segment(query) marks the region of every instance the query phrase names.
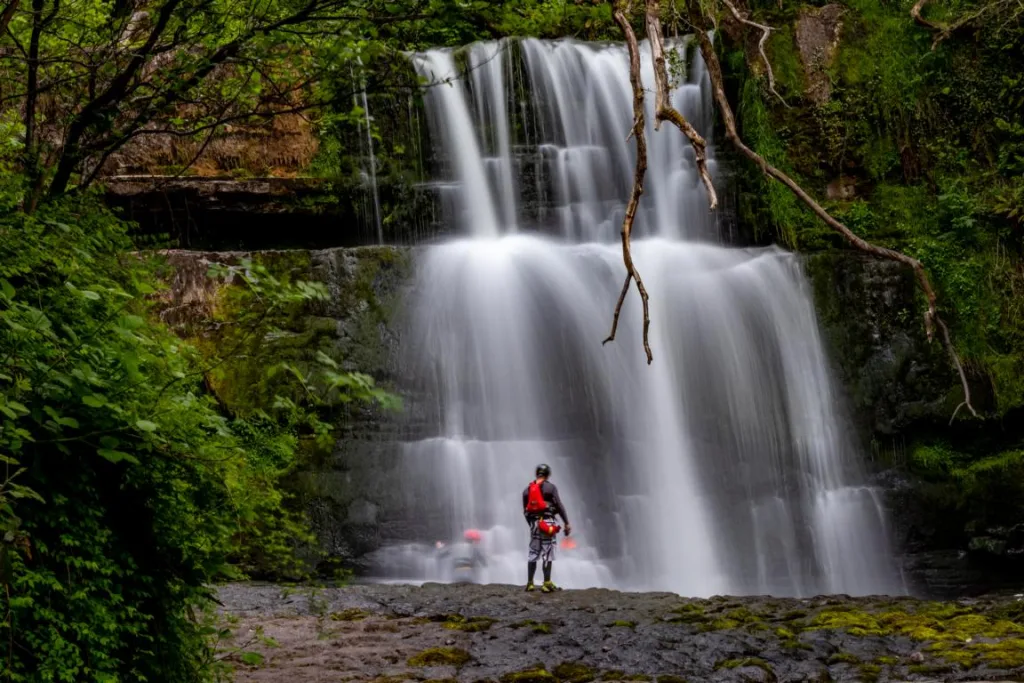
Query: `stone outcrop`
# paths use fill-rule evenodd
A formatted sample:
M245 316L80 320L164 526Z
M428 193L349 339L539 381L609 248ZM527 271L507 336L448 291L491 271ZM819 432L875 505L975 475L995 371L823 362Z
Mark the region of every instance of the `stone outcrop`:
M343 186L336 181L305 177L288 178L266 177L252 178L224 176L205 177L134 175L111 177L105 181L107 204L120 210L125 218L138 224L140 234L191 249L218 250L261 250L286 248L319 249L380 243L372 210L371 188L362 181ZM381 183L377 190L389 217L382 230L386 244L408 244L436 237L446 231L440 220L439 200L434 188L404 183Z
M940 343L929 343L925 334L919 298L912 271L904 265L850 251L829 251L805 257L805 269L812 283L816 307L833 362L846 393L861 435L866 440L898 436L921 422L947 422L960 399L955 391L957 378Z
M828 101L831 94L831 84L827 71L836 55L839 45L842 26L842 16L846 10L840 4L829 4L819 8L803 7L795 27L795 37L806 79L806 96L814 103L820 105Z

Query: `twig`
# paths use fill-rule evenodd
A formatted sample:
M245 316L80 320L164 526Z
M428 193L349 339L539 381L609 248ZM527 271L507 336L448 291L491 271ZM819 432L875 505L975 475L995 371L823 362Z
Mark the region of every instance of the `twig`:
M662 37L659 0L646 0L646 27L648 40L651 46L655 83L655 130L660 129L660 123L667 120L675 125L688 138L695 153L697 169L708 194L709 207L712 211L717 208L718 200L706 163L706 141L677 109L672 107L669 96L669 86ZM634 93L640 85L638 80L633 83Z
M691 5L691 19L712 84L714 98L721 114L728 138L743 155L758 164L765 174L778 180L830 227L860 251L905 264L914 271L918 284L927 299L927 309L924 315L924 322L929 342L933 337L935 324L942 330L943 342L959 374L964 394L964 404L973 415L978 416L971 403L968 382L957 354L951 342L947 327L938 315L936 295L921 261L894 250L874 245L856 235L846 226L832 216L797 183L746 145L737 132L734 115L725 93L722 71L713 46L704 27L704 16Z
M649 297L633 261L631 251L630 236L643 188L647 165L647 149L645 132L644 95L640 72L640 57L636 36L626 17L621 4L616 4L613 13L614 18L626 37L630 61L630 78L633 94L634 121L632 134L636 139L636 162L633 185L623 221L621 233L623 258L627 273L614 313L613 324L609 335L601 344L605 344L614 340L621 310L631 280L635 281L642 302L643 312L643 344L648 364L654 360L649 342Z
M728 0L722 0L722 1L738 21L742 23L761 30L762 34L758 42L758 50L766 70L768 80L769 90L772 94L776 96L781 103L789 109L789 106L781 95L776 91L775 84L775 79L772 66L765 52L765 44L773 28L766 25L757 23L743 17L733 3Z

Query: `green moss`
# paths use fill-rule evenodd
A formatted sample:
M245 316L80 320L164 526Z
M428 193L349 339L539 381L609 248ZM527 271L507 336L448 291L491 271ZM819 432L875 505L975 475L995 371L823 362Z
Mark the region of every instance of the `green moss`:
M749 630L759 630L767 628L764 622L766 615L752 612L747 608L741 607L736 609L732 609L723 613L719 616L704 621L701 626L701 630L706 632L711 631L745 628Z
M625 674L619 670L608 670L601 673L601 680L607 681L608 680L625 680L624 678Z
M884 656L879 656L874 660L875 664L883 666L896 666L899 662L899 658L894 656L886 655Z
M338 612L330 613L330 620L347 622L360 621L372 615L371 613L365 610L354 608L350 608Z
M847 652L837 652L828 657L827 663L831 665L840 663L855 664L860 664L860 659L856 656Z
M754 657L743 658L728 659L716 663L715 669L731 669L749 667L754 667L759 668L766 672L769 676L770 680L775 680L775 673L769 663L762 659Z
M651 681L652 677L646 674L638 673L630 674L624 676L621 680L628 681L635 681L644 682Z
M542 667L536 667L520 671L506 674L500 677L501 683L556 683L558 680L552 673L547 671Z
M471 657L469 653L463 649L448 647L436 647L427 649L409 658L408 665L417 667L438 666L450 666L461 667L470 661Z
M611 627L618 627L634 629L637 625L637 622L633 621L623 620L617 620L608 625Z
M518 622L509 625L509 627L514 629L525 628L529 628L533 633L540 634L549 634L553 632L553 625L548 622L538 622L531 619Z
M452 614L446 616L442 623L443 627L448 629L469 632L478 632L487 631L497 621L489 617L468 617L458 614Z
M700 604L694 603L687 603L676 608L671 611L671 616L666 620L671 623L700 623L708 620L703 608Z
M656 679L656 683L687 683L687 679L676 675L658 675Z
M579 662L563 662L555 667L553 671L555 677L561 681L572 683L587 683L596 679L596 671L590 667Z
M850 609L837 609L833 607L822 611L815 616L805 630L816 630L820 629L835 630L844 630L855 636L884 635L886 631L874 616L867 613Z
M881 672L881 667L874 664L865 664L867 663L859 665L858 670L860 676L860 680L864 683L875 683L878 679Z

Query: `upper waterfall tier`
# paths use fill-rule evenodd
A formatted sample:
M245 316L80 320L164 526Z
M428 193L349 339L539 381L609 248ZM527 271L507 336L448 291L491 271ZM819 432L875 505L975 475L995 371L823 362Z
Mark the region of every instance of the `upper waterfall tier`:
M578 242L617 240L633 177L636 143L626 139L632 126L632 94L628 76L628 55L624 45L529 40L476 43L462 51L434 50L412 56L417 72L432 85L426 88L425 99L436 161L434 175L445 196L445 205L460 234L491 237L527 229L538 229ZM647 128L650 144L646 188L634 231L639 236L698 239L717 238L715 216L708 211L706 194L697 176L692 149L679 131L671 127L653 130L653 97L647 97ZM672 102L708 140L709 167L715 177L710 88L704 63L685 38L671 44ZM654 82L649 45L641 45L642 77L646 85Z

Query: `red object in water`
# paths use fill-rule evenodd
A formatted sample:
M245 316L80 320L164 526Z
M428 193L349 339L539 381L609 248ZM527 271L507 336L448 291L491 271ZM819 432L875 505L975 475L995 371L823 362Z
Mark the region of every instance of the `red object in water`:
M465 540L473 542L479 542L482 538L482 534L478 530L474 529L469 529L464 532L464 536Z
M572 549L576 548L576 543L574 539L567 537L562 540L560 545L564 549Z

